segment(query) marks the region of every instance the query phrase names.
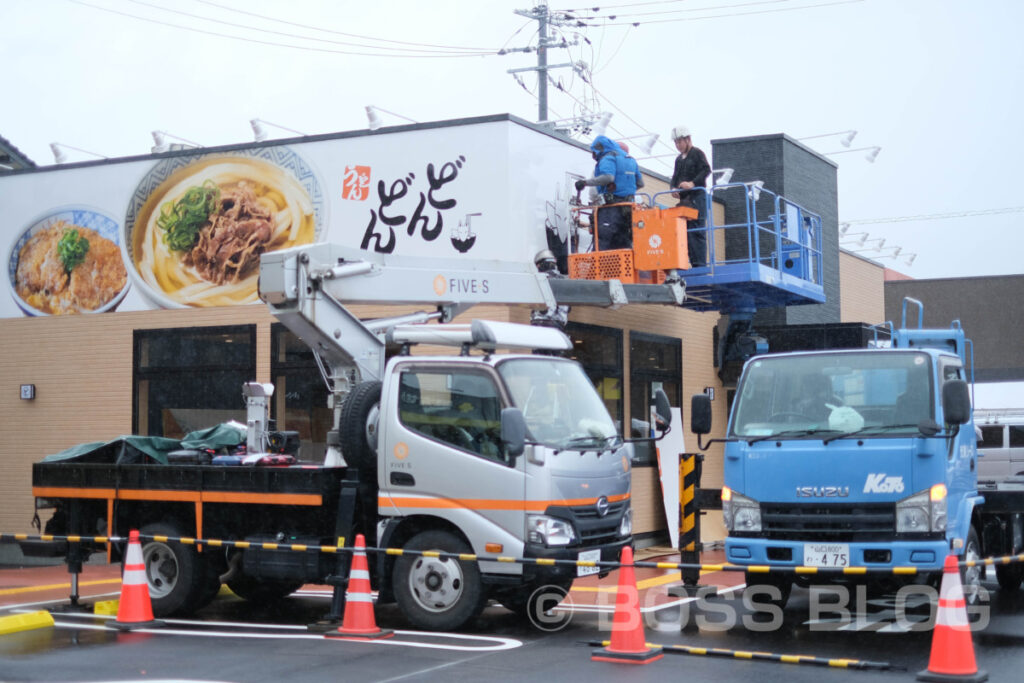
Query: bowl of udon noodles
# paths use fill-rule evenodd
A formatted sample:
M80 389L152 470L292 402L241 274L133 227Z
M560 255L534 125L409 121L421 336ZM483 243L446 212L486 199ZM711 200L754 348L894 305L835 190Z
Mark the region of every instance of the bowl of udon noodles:
M8 271L13 298L21 310L30 316L65 315L113 311L121 302L130 286L119 243L121 226L115 219L99 210L81 206L69 206L51 210L30 223L19 235L13 244L8 259Z
M260 254L317 241L324 221L324 204L319 182L309 166L288 147L263 147L232 152L181 156L160 160L143 178L133 196L124 222L124 257L139 288L147 298L162 308L209 307L257 303Z

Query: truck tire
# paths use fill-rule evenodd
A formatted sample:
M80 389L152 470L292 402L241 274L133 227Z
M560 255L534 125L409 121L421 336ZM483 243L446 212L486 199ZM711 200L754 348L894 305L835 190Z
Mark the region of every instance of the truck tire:
M227 582L228 587L239 597L251 602L262 603L275 602L284 598L297 590L304 584L300 581L280 580L266 580L256 579L244 574L238 574Z
M431 558L416 554L402 554L395 563L392 578L395 599L401 611L415 627L427 630L450 631L458 629L478 615L486 603L486 593L483 587L478 564L449 558ZM435 530L418 533L403 546L405 551L437 551L464 554L473 552L465 542L450 532Z
M759 592L756 598L758 602L776 606L780 608L785 608L791 594L793 583L793 577L785 574L766 574L745 572L745 580L747 587L758 586L769 586L778 590L778 598L769 593Z
M342 454L348 464L368 473L376 471L377 456L376 451L381 382L370 381L358 384L345 398L341 407L338 434Z
M1001 590L1008 592L1014 592L1018 590L1024 580L1024 565L1017 563L1006 565L996 565L996 577Z
M197 609L202 598L209 592L209 571L193 545L149 540L142 544L143 562L154 616L158 618L175 615L187 615ZM139 533L146 535L177 537L184 536L181 529L173 523L160 522L143 526Z
M574 580L570 579L549 583L533 583L520 587L514 591L510 590L497 596L502 606L515 614L521 619L528 619L533 623L541 623L541 612L556 608L567 596Z
M967 605L973 605L978 603L980 597L982 566L961 567L961 579L964 596ZM981 559L980 543L978 535L972 524L969 530L964 549L962 560L977 560Z

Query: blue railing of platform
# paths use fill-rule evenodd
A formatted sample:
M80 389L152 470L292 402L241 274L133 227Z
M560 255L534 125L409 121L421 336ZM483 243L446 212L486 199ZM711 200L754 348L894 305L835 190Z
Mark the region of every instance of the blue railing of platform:
M686 283L687 296L684 307L702 311L715 310L724 312L747 311L768 307L821 303L825 301L823 282L822 221L820 216L778 194L749 183L732 183L697 189L703 195L705 220L691 222L688 237L702 230L707 237L707 265L679 271ZM739 222L717 224L714 217L713 202L716 197L734 199L738 193L743 193L743 211ZM678 194L678 190L656 193L650 200L660 206L659 197Z

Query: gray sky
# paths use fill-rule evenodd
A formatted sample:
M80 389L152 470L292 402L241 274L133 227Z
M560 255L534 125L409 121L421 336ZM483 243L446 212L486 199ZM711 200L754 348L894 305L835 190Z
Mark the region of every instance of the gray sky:
M550 52L549 63L588 62L597 94L566 68L551 72L579 102L551 87L551 118L572 117L584 104L614 113L610 134L621 138L653 131L662 135L654 154L672 153L668 130L681 123L691 127L696 144L709 153L712 138L783 132L797 138L853 129L859 132L851 148L881 146L876 162L868 164L862 151L838 154L840 220L854 222L849 232L869 231L869 248L885 237L884 256L894 245L919 256L909 267L901 256L878 261L918 278L1020 273L1021 174L1022 136L1014 132L1024 90L1024 3L1002 0L966 3L941 0L616 0L589 15L588 27L560 29L568 41L585 37L590 43ZM498 48L536 45L536 24L512 12L532 7L531 1L360 0L2 0L0 22L7 30L0 52L0 89L4 94L0 132L41 165L53 163L48 143L56 141L112 157L148 153L155 128L210 146L252 140L248 120L256 117L311 134L366 128L365 105L371 104L420 122L507 112L536 119L535 76L525 72L523 89L505 70L535 64L536 54L493 55ZM1012 212L864 225L855 221L991 211L1012 208ZM844 150L835 136L805 141L820 152ZM485 56L452 56L449 46L479 48ZM654 170L669 173L671 158L641 162ZM550 3L555 11L583 6L570 1ZM411 55L412 43L440 52ZM384 125L404 122L384 113ZM91 156L69 151L71 161ZM269 126L272 136L291 134Z

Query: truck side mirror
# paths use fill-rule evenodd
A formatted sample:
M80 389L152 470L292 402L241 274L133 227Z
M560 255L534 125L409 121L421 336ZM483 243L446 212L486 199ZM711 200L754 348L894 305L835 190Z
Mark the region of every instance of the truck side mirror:
M664 430L671 424L671 406L667 395L663 389L657 389L654 395L655 411L659 419L658 428Z
M690 417L691 431L695 434L702 435L710 433L712 424L712 409L710 396L702 393L693 395L691 399L691 419Z
M942 406L945 423L953 425L962 425L970 421L972 413L969 388L965 380L953 379L947 381L942 388Z
M522 411L515 407L508 407L501 410L501 439L506 453L512 462L525 451L526 432L526 423Z

